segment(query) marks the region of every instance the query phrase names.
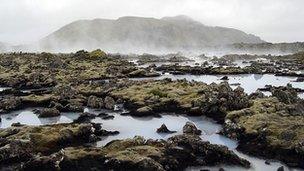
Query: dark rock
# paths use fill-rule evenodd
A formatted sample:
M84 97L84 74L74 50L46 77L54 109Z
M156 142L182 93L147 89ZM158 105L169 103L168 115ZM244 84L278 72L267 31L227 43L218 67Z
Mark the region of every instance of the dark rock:
M257 91L252 93L249 95L249 99L253 100L259 98L264 98L265 96L261 91L257 90Z
M57 102L53 101L51 101L49 107L50 108L55 108L60 111L64 111L64 109L63 105Z
M8 163L14 161L25 161L29 159L33 156L32 151L32 145L29 141L21 140L10 140L5 143L6 145L0 147L0 163Z
M284 171L284 166L282 166L278 168L277 171Z
M2 99L0 99L0 110L2 110L4 112L8 112L10 111L19 109L22 105L22 103L21 98L17 97L13 97L15 96L11 97L6 97Z
M90 123L90 120L95 118L96 116L96 115L86 112L85 113L81 113L79 117L72 122L77 123Z
M22 124L19 122L15 123L12 123L11 126L14 127L20 127L25 125L23 124Z
M141 117L154 115L154 112L152 108L148 106L144 106L146 107L142 107L138 109L134 112L130 113L133 115L131 116L136 116Z
M101 118L104 120L107 120L114 119L114 116L112 115L108 115Z
M91 123L94 129L96 130L100 130L102 128L101 123Z
M106 136L115 135L119 134L119 131L108 131L104 129L99 129L101 130L95 130L94 134L97 136Z
M38 110L39 115L38 117L42 118L49 117L53 117L60 116L60 114L59 110L58 110L55 108L45 108L43 109L39 111Z
M106 113L100 113L96 116L100 117L104 117L110 115Z
M226 171L222 168L219 168L219 171Z
M158 128L156 132L159 133L174 133L177 131L173 131L169 130L165 124L162 124L160 128Z
M60 153L49 156L37 156L32 159L24 164L22 167L22 170L27 171L37 170L51 171L56 170L60 170L57 163L59 163L61 159L62 155Z
M94 108L95 108L99 109L104 107L104 103L102 99L103 98L99 98L95 96L90 96L88 99L87 106Z
M84 108L83 104L78 101L74 100L70 100L68 104L65 106L64 105L64 109L65 111L74 112L83 112Z
M114 110L112 109L114 109L115 101L112 97L108 96L104 99L105 108L108 109Z
M188 134L192 134L199 135L203 132L201 130L197 129L197 128L194 124L190 122L186 122L186 123L183 128L183 133Z
M296 82L304 82L304 77L298 77L296 80Z
M219 80L229 80L228 76L224 76Z
M189 111L189 115L194 116L201 116L202 114L202 109L201 111L200 107L192 107Z
M116 140L112 141L101 148L91 147L85 147L66 148L63 159L60 163L60 168L64 170L72 170L76 169L87 170L94 168L98 170L156 170L160 171L169 170L183 170L190 166L212 166L222 164L226 164L240 166L247 168L249 168L250 164L249 162L239 157L227 148L223 146L213 145L208 142L204 142L197 135L187 135L180 135L169 138L168 141L162 140L146 140L142 137L137 136L132 139L120 140Z
M287 86L288 87L280 87L272 89L272 95L276 97L282 102L286 103L287 104L291 104L296 103L297 99L298 99L297 92L293 89L292 88Z
M266 160L265 163L266 165L270 165L271 164L270 161Z

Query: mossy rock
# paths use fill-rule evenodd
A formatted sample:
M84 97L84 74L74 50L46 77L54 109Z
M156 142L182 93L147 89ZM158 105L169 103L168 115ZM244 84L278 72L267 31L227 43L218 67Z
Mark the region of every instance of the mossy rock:
M103 58L107 56L107 54L103 51L99 49L97 49L89 53L90 58L95 59Z

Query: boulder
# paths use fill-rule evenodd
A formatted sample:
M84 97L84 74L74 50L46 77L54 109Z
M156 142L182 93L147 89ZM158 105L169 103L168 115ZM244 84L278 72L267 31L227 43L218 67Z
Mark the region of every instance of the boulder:
M296 80L296 82L304 82L304 77L298 77Z
M70 100L68 104L65 106L64 105L64 109L65 111L74 112L83 112L84 108L83 104L80 102L76 100Z
M284 166L282 166L278 168L277 171L284 171Z
M190 134L201 135L202 131L198 129L197 128L194 124L190 122L186 122L186 123L183 127L183 133L186 134Z
M112 97L108 96L104 99L104 104L106 109L110 109L113 110L115 105L115 101Z
M78 118L73 121L75 123L90 123L91 119L93 119L97 116L96 115L86 112L85 113L81 113Z
M0 99L0 111L5 112L7 112L18 109L22 106L22 103L21 98L12 96L13 97L6 97L2 99Z
M55 108L60 111L64 111L64 109L63 105L57 102L53 101L51 101L49 107L50 108Z
M112 115L108 115L101 118L104 120L107 120L114 119L114 116Z
M60 111L55 108L45 108L39 111L38 112L39 116L38 117L42 118L49 117L53 117L60 116Z
M298 98L297 93L292 87L288 87L289 86L285 87L281 87L275 88L275 86L272 90L272 95L276 97L282 102L287 104L291 104L296 103L296 102Z
M228 76L224 76L219 80L229 80Z
M104 103L102 98L98 98L98 97L92 95L92 96L89 97L87 102L87 106L92 108L96 108L99 109L104 107Z
M132 112L132 116L136 116L141 117L147 116L154 115L153 109L151 107L147 106L139 108L134 112Z
M165 124L163 124L159 127L161 128L158 128L156 132L159 133L174 133L177 131L173 131L169 130Z

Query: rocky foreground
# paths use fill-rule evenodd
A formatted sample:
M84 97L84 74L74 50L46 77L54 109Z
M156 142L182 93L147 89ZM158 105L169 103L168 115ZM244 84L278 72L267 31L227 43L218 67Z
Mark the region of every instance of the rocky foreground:
M195 74L224 74L240 73L235 70L248 70L248 68L231 67L189 66L185 67L176 65L141 68L115 55L109 55L100 50L90 52L81 51L69 54L55 54L43 53L39 54L17 53L0 55L0 82L2 87L10 87L0 92L0 113L6 113L27 107L40 108L34 111L40 118L60 116L62 112L77 112L82 113L85 107L114 110L116 104L123 104L128 111L122 114L138 117L152 116L160 117L163 112L211 117L223 126L222 134L239 141L238 149L247 153L272 159L278 159L291 166L304 168L304 101L297 97L298 90L291 87L267 87L273 94L268 98L258 91L249 95L240 87L233 89L225 82L218 84L213 83L209 85L204 83L184 80L173 81L169 79L133 81L129 78L154 77L160 75L156 70L163 72L173 71L180 74L191 73L195 67ZM205 166L223 164L241 166L247 168L251 166L249 162L240 158L225 147L212 144L202 141L196 131L184 131L184 134L174 136L166 140L147 140L141 137L135 137L131 139L113 141L102 147L96 147L95 143L101 140L101 137L119 133L103 130L102 125L91 123L91 119L98 117L110 120L113 116L101 113L97 116L89 113L83 113L73 123L37 126L28 126L16 123L9 128L0 130L0 164L3 169L20 170L182 170L189 166ZM287 65L287 63L301 63L302 59L299 55L291 56L283 64L288 70L283 73L291 74L293 69L298 70L302 65ZM272 70L267 66L261 64L249 66L250 72L254 73L258 66L262 73L267 72L283 72L278 70ZM160 131L171 132L163 125ZM176 62L180 59L168 58ZM303 78L298 73L296 77ZM179 61L186 61L183 57Z
M8 169L29 170L126 170L182 170L189 166L214 165L221 164L236 165L248 168L251 164L244 159L240 159L237 155L230 151L225 146L212 145L208 142L203 142L195 132L187 131L182 135L172 137L166 141L162 140L147 140L141 137L135 137L131 139L113 141L101 148L93 147L93 142L97 141L98 129L91 124L59 124L55 125L49 125L36 127L22 126L15 126L0 131L1 143L0 149L1 153L0 164Z

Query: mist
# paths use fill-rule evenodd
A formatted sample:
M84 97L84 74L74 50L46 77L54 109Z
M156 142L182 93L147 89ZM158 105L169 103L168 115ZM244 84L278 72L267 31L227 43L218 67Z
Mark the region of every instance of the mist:
M0 11L0 19L1 23L0 32L0 42L11 43L9 44L16 45L32 43L43 38L63 26L76 20L85 19L103 18L110 19L116 19L123 16L130 16L151 17L160 18L165 16L186 15L206 25L228 27L242 30L248 33L254 34L269 42L287 42L304 41L304 30L302 29L304 25L304 12L302 8L304 5L304 1L300 0L270 0L266 1L260 0L251 1L237 0L203 0L168 0L164 1L160 0L131 0L127 1L121 0L46 0L42 1L38 0L1 0Z

